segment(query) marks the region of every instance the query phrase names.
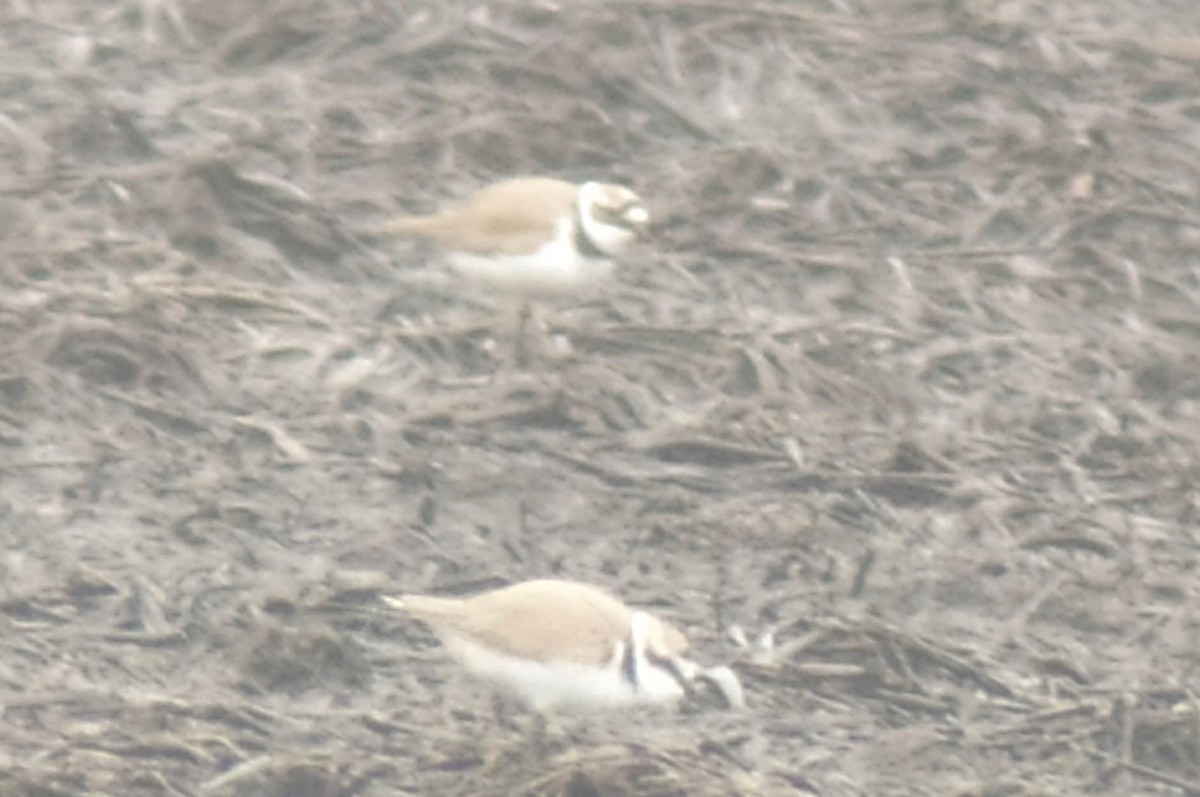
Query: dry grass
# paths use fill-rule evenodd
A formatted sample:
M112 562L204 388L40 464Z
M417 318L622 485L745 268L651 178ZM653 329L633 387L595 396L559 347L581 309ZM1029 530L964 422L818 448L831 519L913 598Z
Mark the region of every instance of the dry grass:
M4 795L662 795L755 794L890 795L1199 794L1200 240L1200 26L1190 2L769 2L630 0L572 2L148 2L10 2L0 13L5 64L0 122L0 789ZM486 695L446 668L425 637L371 602L380 589L434 589L544 575L599 581L680 620L707 661L730 661L746 683L750 709L610 718L574 726L543 748L492 718ZM650 201L658 230L608 298L550 316L568 350L525 373L497 373L486 300L453 297L421 270L418 257L369 234L392 212L427 209L490 179L526 172L629 181Z

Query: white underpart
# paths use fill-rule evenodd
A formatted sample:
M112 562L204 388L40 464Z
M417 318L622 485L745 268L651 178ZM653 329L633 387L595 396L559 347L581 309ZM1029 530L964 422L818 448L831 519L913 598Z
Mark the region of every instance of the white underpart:
M684 695L683 687L668 673L651 665L642 656L638 663L639 684L636 692L622 671L623 643L614 646L613 656L605 666L597 666L561 661L541 662L520 658L493 650L464 637L446 635L443 640L448 650L476 675L517 693L535 710L604 708L626 706L638 703L657 703L675 701Z
M464 279L507 293L524 296L550 298L585 293L610 279L614 269L613 263L607 259L590 259L583 256L576 249L573 238L574 225L569 218L562 218L556 224L554 238L530 255L495 255L481 256L459 253L450 256L450 268ZM607 225L597 225L611 230Z

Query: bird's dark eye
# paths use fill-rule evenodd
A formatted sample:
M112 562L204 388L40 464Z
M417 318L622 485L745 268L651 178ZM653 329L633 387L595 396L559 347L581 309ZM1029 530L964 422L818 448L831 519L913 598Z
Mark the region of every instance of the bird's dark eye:
M610 223L619 223L627 209L626 206L617 207L597 205L595 208L595 213L598 219Z
M607 225L631 230L645 225L649 216L638 200L630 200L621 204L611 204L597 203L592 206L592 214L596 221Z

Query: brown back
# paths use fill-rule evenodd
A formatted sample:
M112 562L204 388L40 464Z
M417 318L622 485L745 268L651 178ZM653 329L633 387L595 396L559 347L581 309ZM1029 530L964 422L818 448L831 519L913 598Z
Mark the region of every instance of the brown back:
M539 661L569 661L600 666L610 660L616 643L626 641L630 633L631 613L619 600L599 588L574 582L537 579L466 599L452 599L423 596L404 596L401 601L405 609L440 633L465 636L502 652ZM681 653L687 641L677 629L664 623L664 640L673 653Z
M516 255L534 251L552 237L558 220L572 218L578 187L574 184L551 178L525 177L502 181L482 189L463 202L432 215L403 217L393 221L384 228L387 232L433 240L446 248L470 254L487 255L503 254Z

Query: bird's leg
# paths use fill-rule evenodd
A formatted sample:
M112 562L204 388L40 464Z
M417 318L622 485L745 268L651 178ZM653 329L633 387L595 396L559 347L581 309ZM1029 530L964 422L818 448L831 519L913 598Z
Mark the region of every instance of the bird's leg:
M558 717L534 709L528 717L521 746L525 757L533 762L543 762L550 758L563 748L569 746L571 742L570 736Z
M530 360L529 328L537 325L530 323L533 319L532 305L526 301L520 301L517 323L515 334L515 362L518 368L527 368Z
M519 709L511 697L503 692L498 691L493 694L492 701L493 716L497 726L510 730L520 730L520 725L516 720L515 713L519 713Z
M519 371L527 362L527 354L525 342L525 318L527 311L527 304L518 297L509 296L502 299L499 310L499 316L495 329L495 345L494 352L497 358L499 371Z

